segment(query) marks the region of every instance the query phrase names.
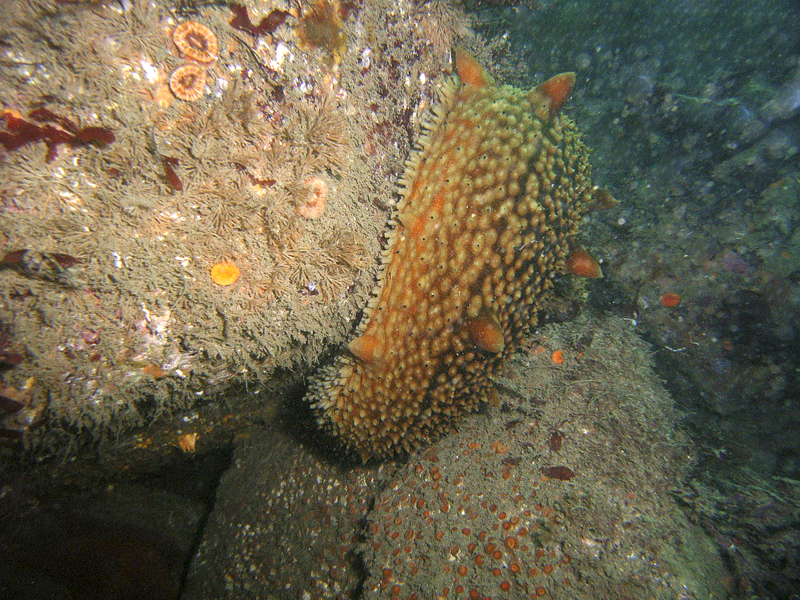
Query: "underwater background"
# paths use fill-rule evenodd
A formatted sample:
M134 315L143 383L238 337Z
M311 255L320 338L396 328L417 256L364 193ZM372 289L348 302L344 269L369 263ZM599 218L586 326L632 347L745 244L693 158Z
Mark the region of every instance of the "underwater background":
M796 1L750 1L260 0L239 3L166 0L9 0L0 30L0 562L0 598L568 598L800 598L800 408L797 390L800 322L800 14ZM497 84L528 90L565 71L576 75L562 109L591 151L592 181L620 202L586 214L575 238L604 276L578 279L556 268L552 294L537 308L538 322L492 377L494 391L479 408L407 453L362 464L324 427L304 396L319 367L334 362L365 315L398 212L398 186L453 73L455 46L469 52Z

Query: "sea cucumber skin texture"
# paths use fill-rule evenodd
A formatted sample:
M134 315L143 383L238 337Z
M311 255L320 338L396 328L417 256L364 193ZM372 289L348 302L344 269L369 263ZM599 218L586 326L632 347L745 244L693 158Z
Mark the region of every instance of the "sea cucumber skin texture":
M415 448L450 430L459 415L476 409L490 394L492 377L522 339L551 287L553 275L563 270L580 217L598 189L591 185L588 152L570 120L559 113L574 80L573 75L561 75L530 91L495 84L469 55L456 58L460 81L449 82L414 155L409 159L379 281L348 351L341 354L311 382L307 398L317 410L320 423L363 460L386 457Z

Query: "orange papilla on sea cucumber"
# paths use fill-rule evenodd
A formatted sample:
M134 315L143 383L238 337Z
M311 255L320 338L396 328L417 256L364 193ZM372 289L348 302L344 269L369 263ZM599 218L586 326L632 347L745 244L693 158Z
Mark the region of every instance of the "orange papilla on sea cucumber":
M457 74L444 87L416 152L409 158L400 191L402 197L392 221L381 275L350 347L316 375L309 387L306 399L315 407L320 423L363 460L410 450L451 429L457 417L478 407L487 398L493 375L523 338L546 297L556 273L564 271L581 216L603 191L591 185L588 152L571 121L559 112L574 82L574 74L563 74L529 91L497 84L470 55L459 49L455 54Z
M572 252L568 258L566 264L566 271L577 276L589 278L600 278L603 276L601 267L597 261L587 251L580 247L576 247Z

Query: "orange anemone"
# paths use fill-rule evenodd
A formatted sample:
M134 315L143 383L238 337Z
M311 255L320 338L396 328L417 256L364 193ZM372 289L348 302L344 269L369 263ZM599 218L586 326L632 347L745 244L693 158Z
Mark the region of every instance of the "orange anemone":
M230 286L238 280L240 273L240 269L234 264L230 262L222 262L214 265L211 270L211 278L214 283L221 286Z
M211 63L217 59L219 51L217 37L208 27L194 21L187 21L177 26L173 33L173 40L177 48L185 58L202 63Z
M170 77L169 86L175 96L181 100L192 101L199 99L205 90L206 76L205 68L195 64L186 64L176 69Z

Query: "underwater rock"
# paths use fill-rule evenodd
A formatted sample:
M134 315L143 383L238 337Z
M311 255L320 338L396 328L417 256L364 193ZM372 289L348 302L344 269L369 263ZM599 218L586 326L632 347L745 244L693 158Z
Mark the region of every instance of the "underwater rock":
M713 541L684 514L672 495L688 474L690 446L684 434L675 429L677 417L671 399L653 371L648 347L622 319L578 319L573 323L546 327L539 338L546 346L537 345L509 361L501 379L503 410L465 418L457 431L413 456L379 495L367 518L367 539L361 547L368 575L364 588L369 598L552 598L558 600L695 597L722 600L726 573ZM552 361L549 350L558 347L566 358L560 366Z
M790 79L783 85L774 98L769 101L763 108L763 113L768 120L780 119L783 120L788 119L795 115L800 108L800 69L796 69Z
M281 432L254 428L241 436L239 446L233 456L232 468L224 474L220 483L214 508L190 568L182 595L187 600L213 600L265 597L292 600L300 598L352 598L362 578L360 566L353 552L361 529L361 522L377 489L381 469L357 468L350 471L322 460Z
M361 307L366 303L376 275L381 236L395 193L385 182L396 179L426 111L446 75L447 63L429 52L411 0L371 2L359 7L330 2L304 6L301 15L277 8L260 15L240 4L205 4L178 21L172 2L121 2L14 2L4 29L9 54L0 85L4 108L0 121L0 197L0 256L7 257L0 272L0 317L18 361L3 371L3 387L19 389L31 380L31 407L43 409L40 429L27 431L15 445L51 452L119 433L197 402L207 402L240 384L263 385L281 372L297 379L333 344L344 342ZM221 264L235 264L239 277L218 278ZM316 48L329 30L335 42L331 53ZM479 49L486 45L465 28L470 46ZM297 33L300 15L308 44L301 47ZM80 264L61 265L70 256Z

